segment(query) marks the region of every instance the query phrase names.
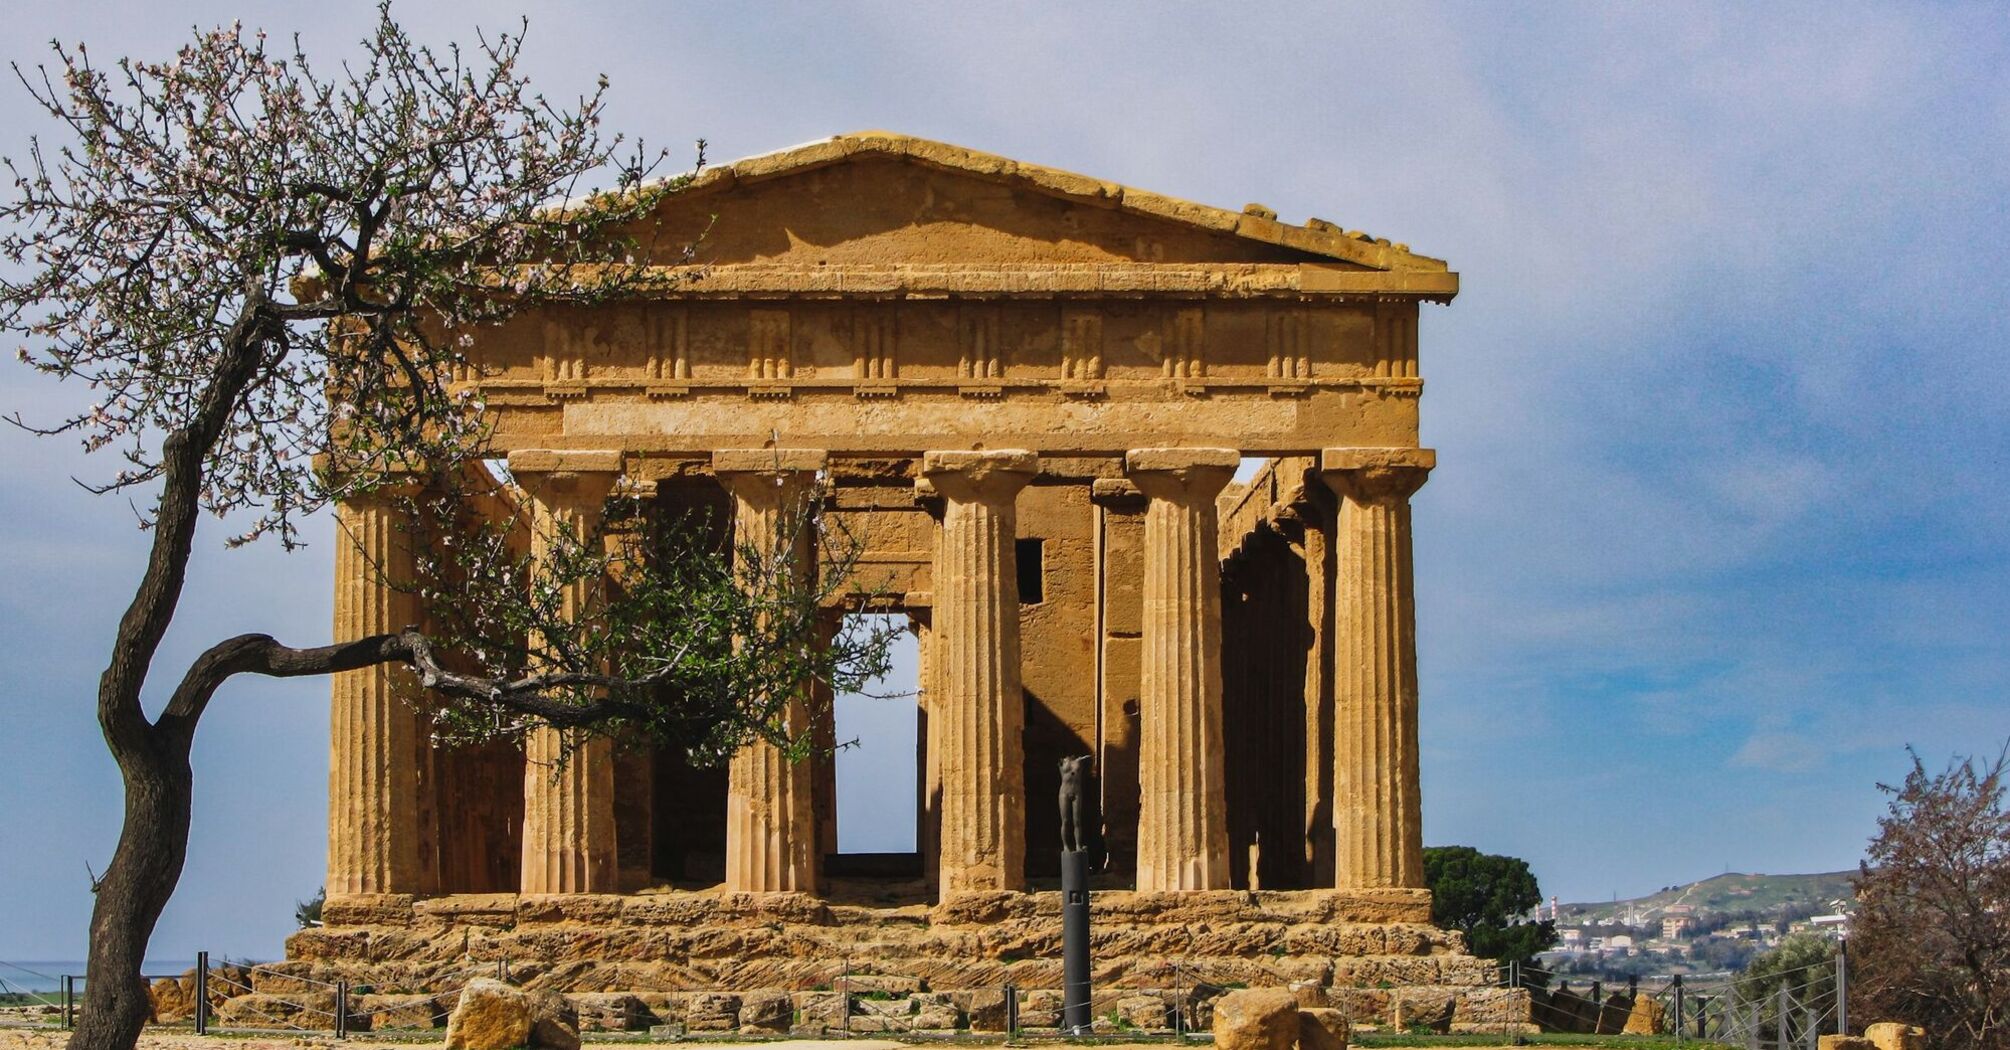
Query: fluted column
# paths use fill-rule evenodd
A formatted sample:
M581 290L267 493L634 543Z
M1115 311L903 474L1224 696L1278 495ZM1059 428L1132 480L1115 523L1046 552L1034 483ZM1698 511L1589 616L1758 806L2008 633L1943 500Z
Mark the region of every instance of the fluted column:
M1024 886L1024 701L1021 683L1016 553L1016 497L1037 471L1037 455L1027 450L927 452L922 473L943 501L935 565L930 725L941 752L937 765L941 782L939 885L942 896L964 891L1017 890Z
M1335 885L1341 888L1424 887L1417 728L1418 720L1410 496L1423 484L1435 462L1435 452L1422 449L1345 448L1324 450L1322 476L1340 498L1334 537L1337 566L1334 584L1335 632Z
M540 727L526 735L520 893L610 893L618 890L618 864L614 810L614 754L611 740L581 731ZM521 451L510 454L510 472L530 497L532 563L546 562L558 545L587 539L598 529L605 501L619 475L619 452ZM562 614L570 621L589 615L603 594L603 581L581 580L566 586L562 596ZM541 640L531 639L533 653Z
M814 805L814 769L811 761L793 762L774 744L757 740L737 751L729 766L726 842L726 889L745 892L815 892L817 888L819 841ZM806 526L826 453L816 450L719 450L713 457L715 474L735 499L735 555L742 558L754 552L773 560L773 568L805 581L814 570L814 533ZM808 682L784 705L784 729L793 737L809 730Z
M941 792L939 722L930 714L936 704L935 689L931 680L933 633L930 619L917 619L911 624L917 640L917 810L916 849L921 861L924 881L937 881L939 874L941 814L940 809Z
M1125 458L1129 477L1150 500L1145 517L1140 697L1140 806L1135 887L1140 891L1230 889L1224 771L1225 755L1222 716L1220 573L1215 500L1241 460L1236 449L1134 449Z
M418 685L403 665L383 664L332 675L329 848L326 886L328 895L417 892L420 875L416 757L418 753L417 714L409 702ZM397 588L413 578L413 556L391 491L342 502L337 506L338 534L335 551L334 638L349 641L418 624L416 596Z

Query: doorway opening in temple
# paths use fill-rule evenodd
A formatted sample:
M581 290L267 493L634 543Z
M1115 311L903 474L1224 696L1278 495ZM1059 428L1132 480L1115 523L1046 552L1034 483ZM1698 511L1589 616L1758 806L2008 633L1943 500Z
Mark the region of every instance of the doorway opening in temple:
M888 673L856 693L838 695L834 702L836 845L824 858L824 872L829 879L898 882L921 879L924 870L919 849L925 723L919 705L919 641L901 613L849 614L846 628L895 629Z

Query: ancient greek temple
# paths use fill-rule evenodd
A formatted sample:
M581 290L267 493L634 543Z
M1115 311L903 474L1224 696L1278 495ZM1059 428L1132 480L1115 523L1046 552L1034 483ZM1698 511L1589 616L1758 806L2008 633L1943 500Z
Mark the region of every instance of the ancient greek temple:
M915 625L921 658L915 871L934 930L1044 926L1058 866L1057 759L1095 755L1113 864L1102 900L1142 928L1169 914L1310 930L1289 945L1185 946L1246 980L1313 980L1330 987L1484 985L1491 972L1429 923L1422 876L1410 502L1435 462L1419 444L1419 308L1453 298L1459 280L1442 261L1317 218L1290 224L1259 204L1231 211L931 141L866 131L713 168L663 206L665 238L696 253L663 261L679 280L646 300L549 310L484 335L467 379L493 413L516 499L538 520L591 523L613 493L662 515L709 508L754 540L805 501L864 541L858 592ZM435 748L411 705L407 672L383 668L340 675L334 686L327 927L295 939L298 958L363 958L343 930L377 929L377 943L486 929L493 951L540 957L528 934L546 922L644 930L668 908L702 923L766 916L814 928L881 920L829 904L839 818L829 760L788 764L769 745L750 745L723 770L692 768L681 756L590 745L554 775L557 731L538 730L524 747ZM337 560L336 636L399 628L418 614L368 566L400 564L390 505L362 500L340 508L360 546ZM809 988L828 978L798 944L796 969L708 970L698 949L668 947L654 976L606 977L626 954L607 952L595 988L738 986ZM917 941L879 966L937 987L978 987L1045 960L976 940L938 952ZM1246 457L1267 460L1246 483L1231 481ZM1150 986L1143 960L1126 973Z

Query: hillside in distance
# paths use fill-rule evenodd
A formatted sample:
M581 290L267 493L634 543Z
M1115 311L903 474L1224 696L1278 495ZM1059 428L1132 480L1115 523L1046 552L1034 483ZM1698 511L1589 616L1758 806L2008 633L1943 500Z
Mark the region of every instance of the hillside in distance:
M1834 901L1853 899L1852 880L1858 872L1841 871L1824 873L1785 875L1728 873L1640 897L1606 902L1565 903L1560 906L1560 923L1567 925L1597 923L1613 919L1633 925L1656 922L1667 916L1670 905L1688 905L1695 916L1749 913L1765 915L1785 910L1830 912Z

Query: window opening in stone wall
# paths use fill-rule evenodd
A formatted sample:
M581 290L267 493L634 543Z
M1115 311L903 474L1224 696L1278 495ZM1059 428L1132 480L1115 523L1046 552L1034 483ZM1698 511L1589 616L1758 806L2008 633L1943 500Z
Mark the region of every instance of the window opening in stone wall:
M864 875L881 866L858 854L886 858L890 864L896 854L907 859L893 867L911 867L915 853L919 788L917 761L919 644L915 635L906 629L906 614L871 614L847 616L847 621L866 620L862 628L899 627L889 651L890 672L868 684L860 694L841 694L834 700L835 739L842 747L836 752L837 836L838 856L856 858L836 864L838 875L853 867Z
M1044 602L1044 576L1043 553L1044 539L1020 539L1016 541L1016 555L1019 599L1022 604L1038 604Z

